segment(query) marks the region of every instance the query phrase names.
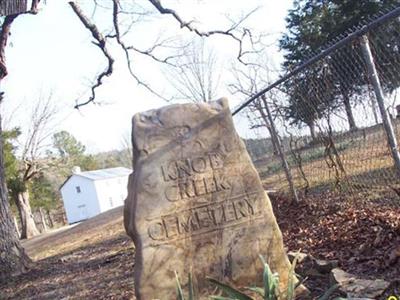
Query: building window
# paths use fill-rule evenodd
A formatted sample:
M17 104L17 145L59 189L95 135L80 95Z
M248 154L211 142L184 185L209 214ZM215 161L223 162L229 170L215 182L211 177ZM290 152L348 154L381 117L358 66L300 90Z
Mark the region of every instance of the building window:
M76 186L76 191L77 193L81 193L81 189L80 186Z
M112 197L109 197L109 201L110 207L113 207L113 202Z

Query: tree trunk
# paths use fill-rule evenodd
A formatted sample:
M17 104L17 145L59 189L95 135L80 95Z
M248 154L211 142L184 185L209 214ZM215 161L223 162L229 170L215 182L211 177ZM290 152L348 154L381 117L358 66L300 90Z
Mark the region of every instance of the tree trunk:
M9 205L6 184L5 185L4 164L3 141L1 135L2 132L0 124L0 280L4 279L9 280L10 275L22 273L29 269L30 264L30 260L21 245L15 227Z
M349 96L347 92L342 92L343 97L343 101L345 108L346 113L350 131L355 130L357 129L351 105Z
M314 122L309 122L311 123L307 124L310 130L310 134L312 139L312 141L316 141L317 138L315 130L315 126Z
M48 217L50 228L54 228L54 222L51 215L50 210L47 209L46 212Z
M257 105L256 103L256 107L260 114L263 120L265 125L267 128L271 138L271 141L273 149L273 153L274 155L278 155L279 153L278 146L276 143L275 139L273 138L273 134L270 122L269 122L265 112L263 108L259 102Z
M18 225L17 219L14 215L13 220L15 225L16 231L18 236L20 236L19 226Z
M271 126L268 125L268 122L266 125L270 135L271 139L271 141L273 149L273 153L274 155L278 155L279 152L275 141L272 137L273 133L272 132Z
M0 1L4 3L1 4L1 14L5 16L10 15L21 13L23 13L27 11L27 0L14 0L12 1Z
M67 225L68 224L65 211L63 211L62 214L62 219L63 225Z
M44 232L48 231L48 229L46 223L45 216L42 208L39 208L39 210L42 226L42 232Z
M266 100L265 94L261 96L261 98L262 102L269 121L269 123L271 127L271 132L273 133L272 138L274 138L277 146L278 146L279 155L281 159L282 165L285 171L286 177L288 182L289 188L291 192L295 202L298 203L299 201L298 195L293 181L293 177L292 177L290 168L286 158L285 152L279 138L271 113Z
M32 237L39 234L39 232L36 226L31 209L29 201L29 195L28 191L23 191L25 192L19 192L16 198L17 205L19 212L21 220L21 239L31 238Z

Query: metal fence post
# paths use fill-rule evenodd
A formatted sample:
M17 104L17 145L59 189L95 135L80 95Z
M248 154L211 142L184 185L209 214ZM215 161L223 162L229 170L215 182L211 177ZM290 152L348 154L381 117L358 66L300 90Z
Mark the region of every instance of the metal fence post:
M365 35L361 37L361 47L367 67L369 77L372 83L378 104L384 127L390 147L391 152L397 172L400 174L400 155L396 138L390 118L388 113L385 107L384 100L384 96L381 84L379 79L374 61L369 44L368 37Z
M294 184L289 165L287 161L286 156L279 138L277 132L267 101L264 93L261 97L265 110L267 113L268 120L270 124L271 128L271 138L274 139L277 146L278 153L280 157L285 173L289 186L289 188L296 203L300 202L299 201L299 200L296 189Z

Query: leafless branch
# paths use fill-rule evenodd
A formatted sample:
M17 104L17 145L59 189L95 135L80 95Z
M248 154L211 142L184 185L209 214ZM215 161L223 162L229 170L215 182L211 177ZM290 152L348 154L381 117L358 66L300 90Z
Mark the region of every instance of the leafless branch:
M30 12L29 10L29 13L33 14L37 14L38 12L38 10L39 4L41 0L32 0Z
M223 35L228 36L235 40L238 44L239 48L237 58L243 64L247 65L248 63L243 60L243 56L251 51L243 51L243 41L246 36L251 36L250 30L243 28L241 35L237 36L234 32L236 29L256 11L258 10L258 7L254 9L247 14L242 17L238 22L234 23L231 27L226 30L221 30L201 31L197 28L192 25L193 21L185 22L181 17L174 9L166 8L162 5L160 0L148 0L161 14L168 14L173 16L179 23L181 28L185 28L201 37L208 37L212 35Z
M220 79L221 73L218 67L216 54L211 49L207 48L204 39L201 39L198 44L196 41L192 42L190 46L184 46L183 49L182 55L174 68L165 68L165 77L175 89L179 98L187 101L198 102L207 102L215 99Z
M95 40L94 44L100 48L108 62L106 69L104 71L97 75L94 83L91 87L91 95L87 101L74 105L77 109L82 106L95 101L96 93L96 89L103 84L103 79L111 75L113 72L114 59L108 50L107 45L107 39L115 39L124 52L129 73L135 80L139 84L158 97L167 101L171 100L164 97L145 82L134 72L129 51L131 50L147 56L160 63L170 64L169 60L175 57L173 56L162 58L157 57L153 52L157 47L161 47L163 43L157 43L147 50L141 50L133 46L127 46L121 38L125 33L121 33L119 24L120 4L119 0L112 0L112 17L114 33L103 36L100 32L96 24L92 23L77 4L73 1L68 2L78 17L86 29L87 29L91 32L92 36ZM95 6L103 7L95 0Z
M32 0L32 2L31 7L29 11L19 13L6 16L3 23L2 24L0 34L0 81L7 76L8 72L5 60L5 49L7 45L8 39L11 33L10 31L13 21L19 16L25 14L37 14L38 12L38 8L40 1L41 0Z
M69 2L72 8L83 24L91 33L96 42L95 44L102 50L108 61L108 67L101 73L97 77L91 88L91 97L85 102L76 104L75 109L94 101L95 97L95 91L103 82L104 77L112 75L114 60L107 48L108 39L114 39L124 52L127 67L130 74L138 84L144 87L150 92L167 101L172 100L166 98L156 91L147 83L140 78L133 66L130 55L133 52L146 56L159 63L167 65L171 67L177 67L175 60L183 55L180 53L161 57L156 53L156 49L166 47L167 41L157 41L149 48L144 50L139 48L134 45L127 45L122 38L126 32L121 31L119 18L122 13L127 14L130 12L123 9L120 0L112 0L112 15L113 33L103 36L96 25L88 19L88 18L74 1ZM255 50L243 51L243 42L247 37L252 45L254 41L250 30L245 28L239 29L243 24L257 9L252 10L241 18L238 22L234 23L226 30L215 30L203 32L194 27L191 22L184 22L177 12L171 9L163 7L159 0L148 0L161 14L171 14L180 24L182 28L186 28L201 37L207 37L213 35L223 35L228 36L238 42L239 47L238 60L244 64L249 64L242 59L243 55L258 52ZM97 0L94 0L95 5L107 9L111 8L101 6ZM134 21L130 24L130 28L136 22ZM147 12L141 12L142 17Z
M42 95L35 104L30 114L29 125L27 132L20 137L19 141L22 150L21 155L21 163L20 173L24 181L28 181L39 173L45 168L47 167L47 161L40 158L44 155L44 149L47 149L48 144L46 143L54 132L53 130L54 126L53 122L57 112L57 110L52 94L49 94L46 100Z
M87 101L81 103L77 103L75 106L77 109L82 106L87 105L87 104L95 101L96 89L103 84L103 79L111 75L113 71L114 60L108 50L106 46L106 40L100 32L95 24L91 23L91 22L76 3L72 1L68 2L72 8L74 12L78 17L86 29L87 29L91 32L92 36L96 41L92 43L100 48L104 55L107 59L108 64L104 71L97 75L96 82L91 88L91 95Z
M166 98L159 93L155 91L152 87L140 79L137 74L133 70L132 65L130 57L129 50L133 50L143 55L149 56L149 57L158 62L167 64L172 65L169 61L170 57L162 59L157 57L153 54L153 50L157 47L162 45L160 43L156 44L148 50L140 50L133 46L126 46L124 42L122 41L121 36L118 17L119 13L119 0L113 0L113 13L112 11L113 19L113 25L115 33L114 37L124 52L128 69L130 74L136 81L140 85L144 87L152 93L162 99L167 101L171 100Z

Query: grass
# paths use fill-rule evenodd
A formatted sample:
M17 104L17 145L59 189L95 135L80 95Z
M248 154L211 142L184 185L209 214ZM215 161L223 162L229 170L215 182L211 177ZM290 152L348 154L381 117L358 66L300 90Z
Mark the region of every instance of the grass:
M123 220L121 210L121 208L116 208L103 215L103 214L91 219L90 222L86 222L72 226L67 229L63 229L57 230L52 233L44 234L32 239L23 241L23 245L30 257L35 261L57 255L73 251L79 248L89 246L113 236L125 235L125 231L122 225Z
M342 186L346 188L348 192L356 193L370 191L373 193L377 191L391 191L390 186L396 186L400 184L399 179L395 172L390 151L386 141L386 136L382 130L375 131L360 137L360 133L349 134L346 138L342 138L336 145L345 173L340 174ZM325 157L325 148L320 146L319 147L306 149L301 152L302 163L304 172L309 183L311 190L327 189L335 187L336 177L335 169L328 167ZM257 166L264 185L268 188L287 191L287 181L278 157L271 157L268 159L264 159L265 163ZM287 152L288 160L296 187L301 188L305 186L305 182L291 154Z

